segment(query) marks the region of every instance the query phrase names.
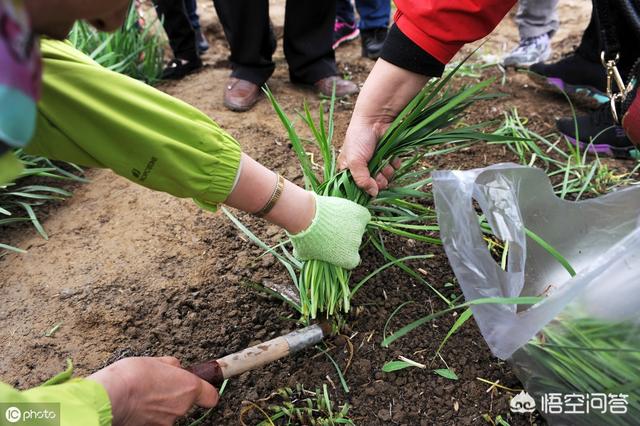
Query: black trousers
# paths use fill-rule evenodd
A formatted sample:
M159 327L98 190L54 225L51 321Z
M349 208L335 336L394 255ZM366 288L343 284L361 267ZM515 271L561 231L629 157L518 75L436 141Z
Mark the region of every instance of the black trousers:
M636 60L640 56L640 52L636 47L640 42L634 34L628 27L629 23L627 18L617 10L613 8L611 16L616 24L617 37L620 47L618 68L624 78L630 70ZM595 13L592 13L591 19L584 33L579 46L576 50L577 54L592 62L601 63L600 55L604 48L603 44L600 39L599 30L599 24Z
M152 0L156 9L158 17L163 20L163 26L167 34L171 48L175 57L191 61L198 58L198 54L196 44L195 32L190 23L183 0Z
M335 0L286 0L283 48L288 63L291 82L311 84L323 78L338 74L332 47L333 28L335 17ZM231 53L230 58L233 68L232 76L261 85L269 79L275 68L272 56L275 50L276 42L269 16L269 7L268 0L215 0L214 5L230 46Z

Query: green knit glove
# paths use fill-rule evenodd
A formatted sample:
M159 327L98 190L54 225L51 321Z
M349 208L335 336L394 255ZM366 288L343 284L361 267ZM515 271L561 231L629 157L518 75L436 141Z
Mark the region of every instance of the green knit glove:
M317 259L348 269L354 269L360 262L359 250L365 229L371 217L367 209L351 201L336 197L321 196L316 194L316 214L311 224L306 230L294 235L288 234L294 246L294 255L299 259L304 260Z

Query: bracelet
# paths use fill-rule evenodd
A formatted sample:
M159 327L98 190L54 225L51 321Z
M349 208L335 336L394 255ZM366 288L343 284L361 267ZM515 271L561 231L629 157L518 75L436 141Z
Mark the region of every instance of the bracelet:
M258 211L253 214L259 217L263 217L269 213L275 205L281 196L283 192L285 181L284 177L278 173L277 184L268 202Z

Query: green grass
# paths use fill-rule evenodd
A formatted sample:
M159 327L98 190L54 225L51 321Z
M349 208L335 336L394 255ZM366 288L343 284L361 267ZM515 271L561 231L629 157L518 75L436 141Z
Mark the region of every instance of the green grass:
M489 142L495 144L502 144L516 154L520 164L542 168L552 180L555 193L562 199L580 200L586 196L599 196L624 186L639 184L633 177L640 169L640 163L635 164L631 171L623 173L617 173L602 162L598 156L588 156L586 150L582 151L578 148L573 146L567 139L555 133L543 136L527 128L527 120L514 109L511 113L505 114L504 121L496 133L508 136L513 136L513 140Z
M77 48L108 69L151 83L157 81L161 74L163 65L164 41L162 34L154 31L157 21L146 22L143 29L139 25L137 11L133 4L121 29L113 33L98 32L83 21L77 21L69 35L69 41ZM31 222L36 230L44 239L48 239L47 233L37 216L37 208L50 201L63 199L72 196L69 192L59 188L54 181L67 180L85 182L85 179L66 170L70 169L82 174L82 169L68 162L65 170L43 157L28 156L19 150L15 153L23 163L25 170L14 182L0 187L0 227L18 222ZM24 253L24 249L8 245L0 240L0 258L10 251ZM46 178L46 184L39 184L24 183L27 177Z
M61 167L46 158L28 155L18 150L15 154L25 167L21 175L13 182L0 186L0 227L21 222L30 222L38 233L46 240L48 235L36 213L38 207L52 201L61 200L70 197L71 193L58 187L61 181L87 182L85 178L81 176L83 170L71 163L66 163L66 168ZM25 253L24 249L12 246L0 241L0 257L12 252ZM66 169L73 170L76 174L72 173Z
M68 37L73 46L88 55L98 63L106 68L152 84L160 78L162 72L165 41L161 30L158 29L157 20L149 21L145 20L144 27L140 26L138 12L133 2L129 12L121 29L112 33L99 32L83 21L76 22Z
M331 399L329 390L326 384L314 391L307 390L302 385L298 384L295 389L289 387L281 388L266 400L271 402L267 407L261 406L253 402L245 402L246 406L241 411L240 424L245 425L245 417L252 412L257 412L263 420L250 422L259 426L274 426L278 425L287 426L299 425L320 426L354 425L353 421L348 417L349 403L337 407Z
M515 354L518 363L524 363L532 369L532 374L528 374L525 386L529 392L539 395L543 393L582 394L590 393L621 394L628 394L628 413L624 416L600 413L592 410L590 417L580 416L581 425L628 425L637 424L637 420L640 416L640 342L637 331L637 324L630 322L619 322L569 316L565 313L549 324L532 340Z
M444 77L430 81L393 122L380 141L369 164L372 175L377 174L395 158L402 159L402 166L395 172L393 184L374 199L357 187L348 170L340 171L337 167L337 157L333 143L334 133L333 115L335 98L331 99L326 114L321 104L316 121L306 103L299 116L313 137L312 141L304 140L296 130L292 121L268 89L265 92L286 131L303 173L306 188L322 195L346 198L368 208L372 215L365 239L383 254L389 265L397 266L428 286L446 303L452 303L404 263L404 259L395 258L384 246L384 234L392 234L432 244L440 244L435 212L427 206L431 199L429 169L420 166L425 157L443 154L472 142L481 140L504 141L513 137L481 133L486 124L463 125L459 122L467 107L478 101L496 97L483 93L493 80L484 81L457 89L450 88L450 82L458 67ZM298 307L304 321L321 315L329 317L350 311L352 296L365 282L352 285L350 271L316 260L301 262L293 258L285 243L271 249L238 221L233 222L258 245L273 254L284 265L298 290L299 300ZM309 153L311 143L321 153L322 165L318 174Z

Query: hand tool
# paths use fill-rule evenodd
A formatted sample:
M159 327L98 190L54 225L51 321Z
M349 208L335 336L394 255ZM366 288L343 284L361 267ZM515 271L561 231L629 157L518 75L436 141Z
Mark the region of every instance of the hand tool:
M252 370L318 343L331 333L332 328L330 324L326 323L315 324L245 349L218 359L192 365L186 369L216 387L221 386L224 380L241 374L247 371Z

